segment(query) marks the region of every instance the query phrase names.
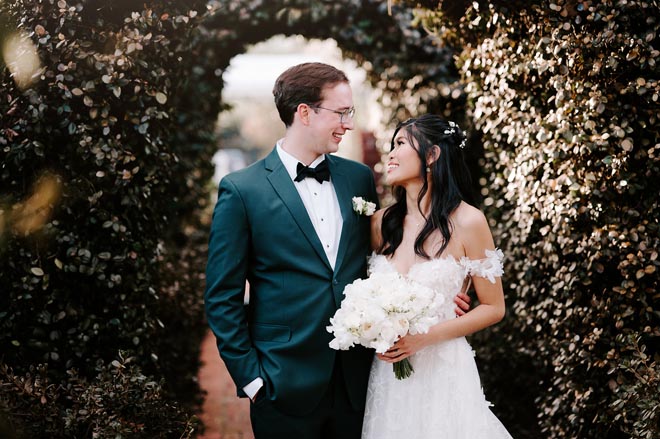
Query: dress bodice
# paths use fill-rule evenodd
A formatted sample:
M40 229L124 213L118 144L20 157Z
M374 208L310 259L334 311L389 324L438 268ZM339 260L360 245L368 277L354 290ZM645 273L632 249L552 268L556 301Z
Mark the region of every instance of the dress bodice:
M464 257L457 259L452 256L435 258L413 264L407 274L398 274L411 281L423 285L432 289L443 296L446 318L453 314L453 299L460 291L467 276L473 276L484 277L494 284L495 278L503 275L503 268L502 264L503 254L501 250L497 249L485 251L486 258L475 260ZM398 273L395 267L385 255L373 253L369 259L368 274L379 272L391 272Z

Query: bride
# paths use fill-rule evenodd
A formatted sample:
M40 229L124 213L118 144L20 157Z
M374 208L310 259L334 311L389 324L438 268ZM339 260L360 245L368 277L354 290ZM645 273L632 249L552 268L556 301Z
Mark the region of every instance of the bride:
M445 304L438 323L425 334L407 335L398 340L386 353L376 355L371 368L362 434L362 439L427 439L436 438L459 439L498 439L511 437L504 427L492 413L482 390L473 352L464 336L499 322L505 313L502 283L502 252L495 248L487 221L481 211L471 205L469 172L464 161L464 135L457 125L433 115L424 115L400 123L395 130L388 159L386 181L394 187L395 204L372 215L372 246L375 251L369 262L370 272L394 271L414 282L434 289L445 297ZM473 310L455 318L452 302L453 297L469 288L470 284L475 288L479 303ZM414 370L411 376L401 380L396 379L390 364L408 358Z

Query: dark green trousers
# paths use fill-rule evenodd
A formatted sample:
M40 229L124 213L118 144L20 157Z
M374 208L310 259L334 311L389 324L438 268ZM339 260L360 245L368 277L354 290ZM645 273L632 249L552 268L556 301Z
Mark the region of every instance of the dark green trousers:
M296 416L283 413L275 408L267 397L263 396L257 398L256 402L250 405L250 416L255 439L360 439L364 410L354 410L347 396L342 370L335 361L331 382L324 396L318 405L311 413L301 416Z

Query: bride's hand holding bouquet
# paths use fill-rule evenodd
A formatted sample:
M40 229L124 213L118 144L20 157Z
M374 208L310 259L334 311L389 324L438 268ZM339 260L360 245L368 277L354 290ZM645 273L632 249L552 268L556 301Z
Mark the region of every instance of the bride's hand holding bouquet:
M409 280L397 273L378 272L363 280L359 279L348 285L344 291L345 297L340 307L330 321L331 325L327 327L328 331L334 334L334 338L330 343L330 348L344 350L357 344L374 349L379 355L389 352L407 338L419 334L426 333L438 320L438 309L445 299L441 295L437 295L433 290L418 283ZM397 360L393 358L393 367L396 378L401 379L409 377L414 369L407 358L410 354Z
M381 360L390 363L396 363L406 359L433 343L433 341L427 332L423 333L413 334L408 334L397 340L385 353L377 353L377 357Z

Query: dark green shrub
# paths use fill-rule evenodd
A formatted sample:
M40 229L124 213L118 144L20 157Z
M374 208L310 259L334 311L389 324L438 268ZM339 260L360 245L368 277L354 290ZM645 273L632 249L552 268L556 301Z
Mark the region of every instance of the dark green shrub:
M627 437L648 438L660 436L660 374L658 292L658 248L660 244L658 197L655 182L660 174L660 158L657 66L660 7L657 2L635 1L574 2L558 1L530 5L474 2L459 21L446 20L441 10L423 10L424 22L457 47L459 64L471 108L470 117L484 142L487 183L484 187L485 203L499 242L508 257L506 287L511 312L503 325L477 337L486 387L507 419L517 424L515 412L529 412L528 402L535 400L540 427L548 437L611 438ZM508 397L512 384L523 391L519 399ZM514 366L507 373L501 364Z
M204 2L170 2L166 7L153 4L146 9L124 2L107 7L100 4L32 1L0 2L0 15L14 22L37 46L43 67L40 80L27 90L19 89L5 68L0 79L0 159L0 206L2 222L0 229L0 362L5 366L0 383L5 414L32 438L36 432L53 432L51 437L107 437L122 434L134 437L179 437L190 430L189 418L199 398L196 380L199 343L205 329L202 309L204 238L194 231L199 210L207 203L215 113L188 125L181 113L191 118L200 92L193 82L200 71L194 69L200 56L196 48L198 15L188 8L204 8ZM21 381L40 391L13 394ZM129 365L112 366L119 352L132 360Z
M0 389L0 401L2 409L11 408L12 430L21 432L19 437L31 438L46 437L91 437L106 438L127 437L154 438L158 437L187 438L192 437L197 421L168 400L162 391L161 383L152 381L140 372L140 368L131 364L132 358L120 357L109 365L98 364L96 376L90 379L79 376L74 369L69 370L65 382L55 383L51 381L47 368L43 364L33 367L23 375L15 375L5 366L0 367L0 375L3 385Z

